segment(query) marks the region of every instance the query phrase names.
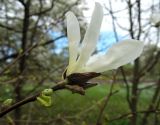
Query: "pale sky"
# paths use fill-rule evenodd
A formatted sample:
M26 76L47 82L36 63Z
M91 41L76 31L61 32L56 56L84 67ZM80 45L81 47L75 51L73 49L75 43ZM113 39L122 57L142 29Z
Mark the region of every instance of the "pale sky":
M104 16L101 28L101 32L108 31L113 31L112 24L112 20L110 15L108 15L108 11L105 8L105 6L109 8L109 1L107 0L86 0L86 4L85 2L84 6L89 9L84 11L83 12L83 13L88 23L89 23L90 19L91 16L94 8L95 2L99 2L103 7L104 12L105 16ZM126 2L123 2L123 0L111 0L112 4L112 8L115 12L116 11L122 10L122 11L115 14L116 17L119 17L117 18L120 25L126 28L128 28L129 24L128 19L128 10L124 10L123 9L127 8L126 7ZM149 8L153 1L151 0L141 0L141 5L142 9L146 9ZM146 15L146 12L145 15L142 15L142 20L149 20L151 15L151 14L149 11ZM123 36L127 34L125 33L128 33L123 30L117 27L117 30L118 34L122 35Z
M89 24L91 17L95 4L95 2L99 2L103 7L104 15L102 24L101 28L101 32L100 34L101 36L97 45L97 50L101 51L105 50L105 51L111 46L116 42L115 39L115 38L112 25L112 19L108 12L105 8L105 6L109 8L109 1L107 0L85 0L85 3L82 5L80 6L85 6L83 7L88 8L88 10L84 10L83 12L84 16L84 20L86 20ZM125 28L129 28L128 15L128 10L124 8L126 8L126 3L121 0L111 0L112 4L112 9L115 11L124 10L115 14L118 20L118 22L121 26ZM128 32L123 30L117 26L117 31L119 39L125 39L129 38ZM142 10L145 10L151 6L153 1L151 0L141 0L141 4ZM149 10L147 13L146 11L144 15L142 12L142 22L144 23L149 21L150 19L151 13ZM59 46L58 48L61 48L63 42L64 46L66 46L68 45L67 40L67 38L65 43L64 44L64 40L60 41L57 42ZM151 37L154 38L155 33L154 35L150 34ZM150 40L152 40L152 43L155 43L153 39ZM147 43L151 41L145 41ZM133 22L136 23L136 22L137 21ZM59 52L59 49L58 50Z

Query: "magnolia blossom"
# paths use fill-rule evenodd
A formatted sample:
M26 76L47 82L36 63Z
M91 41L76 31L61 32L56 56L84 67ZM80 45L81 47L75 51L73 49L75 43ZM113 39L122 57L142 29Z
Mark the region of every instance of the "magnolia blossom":
M94 11L92 15L91 21L88 28L87 29L84 37L81 43L80 42L81 40L80 29L78 21L75 15L71 12L67 12L66 16L67 20L67 32L69 43L69 64L65 73L65 76L69 76L76 73L90 73L88 72L95 73L100 73L108 70L115 69L121 66L133 61L138 57L139 57L142 52L144 46L143 42L136 40L130 39L115 43L111 48L110 47L106 54L102 55L98 54L93 55L93 51L94 52L96 48L96 44L98 40L101 25L103 17L103 10L102 6L98 3L96 3L95 6Z

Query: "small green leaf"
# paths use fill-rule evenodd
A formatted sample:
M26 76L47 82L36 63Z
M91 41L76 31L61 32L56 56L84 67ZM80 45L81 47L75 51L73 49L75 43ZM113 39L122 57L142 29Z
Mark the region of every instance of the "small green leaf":
M53 90L51 89L46 89L42 91L40 95L40 96L37 97L37 101L42 105L46 107L50 107L52 104L52 96Z

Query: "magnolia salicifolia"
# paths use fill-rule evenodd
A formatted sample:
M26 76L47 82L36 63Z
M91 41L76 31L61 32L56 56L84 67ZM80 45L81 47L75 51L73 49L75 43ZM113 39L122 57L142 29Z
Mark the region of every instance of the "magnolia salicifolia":
M95 6L92 16L91 21L88 27L84 36L83 40L81 40L80 29L78 21L75 15L71 12L67 12L66 16L67 24L67 34L69 42L69 63L64 74L64 79L67 78L72 82L76 82L81 83L86 82L90 79L99 76L102 72L113 69L116 69L121 66L131 62L135 60L138 56L139 57L143 50L144 45L143 42L137 40L131 39L124 40L116 43L110 48L109 49L106 54L102 55L103 54L93 54L96 48L96 44L98 40L99 35L102 21L103 19L103 10L102 6L98 3L96 3Z

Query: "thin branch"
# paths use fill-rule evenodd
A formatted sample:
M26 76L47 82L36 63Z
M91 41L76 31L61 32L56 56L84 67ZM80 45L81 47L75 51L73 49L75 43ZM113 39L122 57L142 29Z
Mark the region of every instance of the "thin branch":
M20 33L21 33L21 31L14 28L6 25L0 24L0 27L3 28L8 29L6 30L14 31Z
M39 12L34 13L30 14L30 16L37 15L38 15L38 16L46 13L52 10L54 6L54 4L56 0L52 0L51 5L50 7L44 10L39 11ZM42 9L42 5L41 8ZM41 1L42 0L40 0L40 1Z
M54 39L49 40L43 43L38 44L38 43L30 47L32 49L27 48L30 50L26 50L26 53L31 51L33 49L41 46L45 46L49 44L53 43L57 40L61 39L62 38L66 36L64 35L62 35ZM19 58L17 57L21 54L17 53L13 53L13 54L5 56L1 58L0 57L0 62L3 61L8 60L6 59ZM1 73L0 72L0 74L1 74Z
M151 62L146 64L141 71L139 75L139 77L140 77L144 76L147 72L151 71L159 61L160 59L160 51L158 51L156 55L155 54L154 59L152 55L150 58L152 58Z
M111 82L111 86L109 92L109 93L106 97L104 101L104 103L101 108L97 119L96 125L102 125L101 121L103 116L104 111L111 97L119 91L115 90L117 91L113 91L113 86L116 79L117 70L115 75L114 73L112 84Z
M128 5L129 15L130 29L129 28L131 38L133 39L134 37L133 25L134 26L132 15L133 17L132 13L132 9L133 5L132 6L131 0L128 0L127 3Z
M104 101L104 104L101 109L98 116L97 120L96 125L101 125L101 118L102 120L103 113L109 101L109 100L111 97L112 96L118 92L118 89L117 91L111 92L110 92Z
M52 43L52 42L57 40L65 36L61 36L59 37L55 38L57 39L47 41L47 42L39 44L36 44L30 47L23 52L19 55L18 56L13 62L8 65L0 72L0 76L7 70L15 64L17 64L15 63L25 55L29 53L30 51L39 46L44 46L49 44Z
M119 40L118 34L116 29L115 20L115 19L112 7L111 1L109 0L109 7L111 8L107 8L105 5L105 10L106 8L109 12L111 16L112 20L112 24L115 38L116 42L120 41ZM126 85L127 93L126 97L129 104L131 107L130 97L129 92L130 94L130 91L127 79L126 78L126 77L123 67L120 67L120 70L122 74L125 85Z
M138 33L137 38L139 41L142 31L141 27L142 29L141 22L141 1L140 0L136 0L137 4L138 12Z
M125 82L126 90L126 99L130 107L131 107L130 93L130 88L125 74L123 67L120 67L121 75L122 73L124 84Z
M160 94L160 78L157 82L157 87L155 91L151 101L147 109L147 111L154 110L155 110L156 107L155 107L157 99L159 98ZM142 125L146 125L147 123L147 118L149 117L150 113L151 112L146 112L143 117L142 121Z
M25 99L14 104L6 109L5 109L1 112L0 113L0 117L2 117L13 110L17 109L17 108L22 106L23 105L28 104L26 103L32 102L36 100L36 97L40 95L40 93L38 93L34 95L26 98ZM57 85L56 85L52 87L52 90L55 91L62 89L66 88L65 87L66 82L64 81L59 82Z
M160 109L155 109L157 110L146 110L148 111L145 110L134 112L127 113L115 118L108 120L109 122L113 122L117 120L124 119L122 118L130 117L134 114L138 114L149 113L160 113Z

